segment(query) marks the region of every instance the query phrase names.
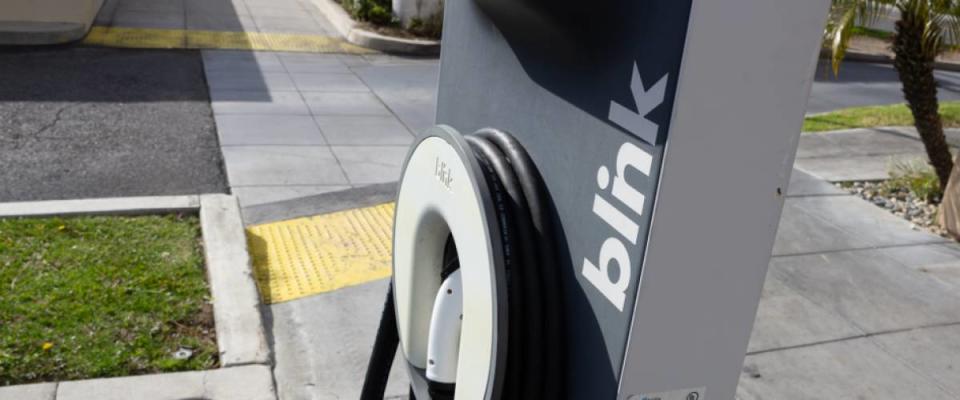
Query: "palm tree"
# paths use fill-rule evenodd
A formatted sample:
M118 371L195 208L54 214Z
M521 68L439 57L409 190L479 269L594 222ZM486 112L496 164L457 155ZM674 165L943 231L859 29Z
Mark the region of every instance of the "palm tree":
M831 47L833 73L837 74L855 25L870 25L881 17L890 15L893 10L899 11L899 18L896 23L892 46L892 50L895 56L894 65L900 79L904 96L914 118L914 123L924 145L930 162L938 178L941 190L946 188L954 163L943 132L937 96L937 85L933 74L935 58L948 48L947 44L960 37L960 0L833 0L829 21L825 33L825 39Z

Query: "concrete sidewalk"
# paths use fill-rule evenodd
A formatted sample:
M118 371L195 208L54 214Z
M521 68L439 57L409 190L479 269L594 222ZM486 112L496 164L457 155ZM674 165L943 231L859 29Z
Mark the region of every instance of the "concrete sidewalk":
M436 59L405 58L382 55L306 54L207 50L202 53L231 186L245 207L395 180L408 144L417 134L433 124L438 67ZM887 176L891 160L923 159L922 145L911 130L877 129L833 134L804 135L797 162L797 167L826 179L879 179ZM822 112L855 105L901 102L902 96L895 73L890 66L848 62L840 79L818 76L807 108L812 112ZM942 100L960 98L957 90L960 74L941 70L938 75ZM960 132L947 131L955 138L954 145L960 144Z
M95 26L108 27L168 29L203 31L249 32L292 33L331 36L338 36L337 31L315 6L307 0L106 0L95 22Z
M863 181L887 179L891 170L898 164L907 163L926 164L927 155L915 129L911 127L880 127L878 128L866 128L829 132L805 134L801 136L795 164L797 168L829 181ZM945 134L948 142L955 154L960 144L960 129L946 129Z
M437 59L406 58L382 55L313 54L206 50L202 53L231 187L245 207L395 180L407 146L417 134L433 124L438 68ZM875 179L886 176L890 157L872 157L893 154L899 159L923 157L919 141L901 138L905 133L881 134L805 136L797 164L800 168L829 179L854 177ZM890 66L852 62L846 64L839 79L817 75L808 106L809 112L822 112L856 105L903 102L896 74ZM941 99L959 99L960 72L938 71ZM840 143L845 151L835 147L828 138L855 143ZM874 139L883 147L871 149Z
M822 179L795 170L741 380L738 399L853 398L912 398L951 399L960 397L959 346L951 338L960 334L960 246L936 236L911 230L908 223L860 199L844 193ZM231 187L247 207L281 200L396 180L406 147L416 133L432 123L436 65L432 60L408 60L383 56L306 55L206 51L204 59ZM275 377L281 399L357 398L383 301L386 281L378 281L267 307L267 325L276 356ZM909 130L875 130L803 136L796 167L827 179L879 179L885 177L891 160L922 158L922 147ZM403 371L397 368L390 379L389 398L403 398L407 392ZM827 96L841 85L823 81L821 108L842 106ZM884 86L891 100L900 92Z
M960 334L960 245L939 237L911 229L908 223L811 175L794 170L737 397L745 399L866 398L904 398L953 399L960 396L960 371L953 368L960 359L960 345L950 338ZM281 399L357 398L381 310L387 281L382 280L270 306L266 315L276 356L275 377ZM393 372L388 395L399 399L406 395L406 379L400 368Z
M883 132L873 131L803 135L796 166L821 178L795 170L739 390L741 399L848 398L915 398L948 399L960 397L960 373L952 367L960 357L960 348L944 337L960 334L960 247L937 236L912 230L908 223L819 179L878 179L886 176L889 158L921 158L922 148L909 131ZM376 56L316 55L205 51L204 60L230 185L247 209L273 202L396 180L408 144L416 133L433 123L436 61ZM275 377L281 399L357 398L384 298L386 281L377 281L267 307L267 325L276 356ZM407 392L403 371L396 370L392 377L388 395L401 399ZM821 84L820 107L832 108L843 102L828 98L837 84ZM884 87L892 100L898 91Z
M907 222L879 208L799 171L795 171L780 226L738 392L739 399L892 398L954 399L960 396L960 371L953 368L960 359L960 345L944 338L960 334L960 245L930 234L912 230Z
M382 55L362 56L356 55L218 51L203 51L203 57L214 113L230 186L244 207L397 180L400 166L415 135L433 124L437 67L434 60L405 59Z

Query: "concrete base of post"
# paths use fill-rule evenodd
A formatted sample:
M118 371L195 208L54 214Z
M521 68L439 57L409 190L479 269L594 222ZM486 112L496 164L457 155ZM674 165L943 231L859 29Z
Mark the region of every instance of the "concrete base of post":
M7 0L0 3L0 45L40 45L65 43L81 39L86 35L103 3L103 0Z

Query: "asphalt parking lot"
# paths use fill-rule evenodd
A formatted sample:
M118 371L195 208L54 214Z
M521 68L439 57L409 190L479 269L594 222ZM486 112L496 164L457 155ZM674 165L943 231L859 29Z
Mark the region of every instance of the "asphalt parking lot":
M61 47L0 49L0 202L36 200L225 192L227 185L199 52L111 49L65 46Z

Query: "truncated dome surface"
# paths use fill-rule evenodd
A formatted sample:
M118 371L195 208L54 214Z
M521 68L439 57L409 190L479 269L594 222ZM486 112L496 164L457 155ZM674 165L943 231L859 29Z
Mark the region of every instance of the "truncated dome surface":
M249 247L253 260L255 277L262 297L265 303L283 302L387 277L391 274L392 230L394 203L388 203L375 206L252 226L247 231Z

